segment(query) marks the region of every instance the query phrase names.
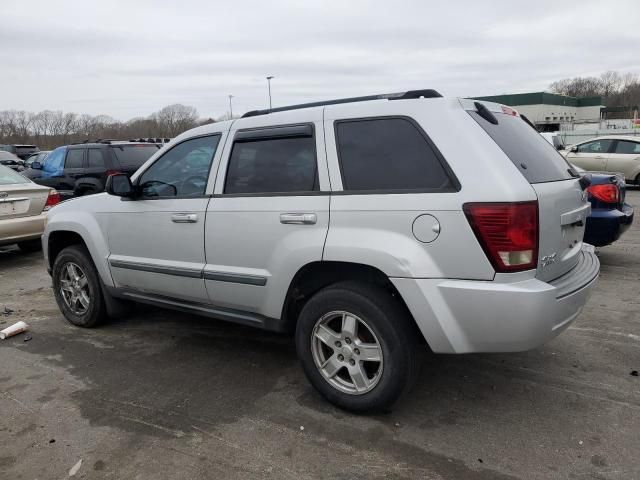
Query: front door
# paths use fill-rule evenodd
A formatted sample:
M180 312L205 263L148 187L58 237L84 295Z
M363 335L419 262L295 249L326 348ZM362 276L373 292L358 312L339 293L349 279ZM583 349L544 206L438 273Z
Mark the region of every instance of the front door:
M569 152L566 159L573 164L588 171L605 171L609 152L612 145L612 140L608 139L600 139L578 144L576 152Z
M217 161L216 153L223 134L219 133L189 139L175 145L132 180L140 192L140 197L133 200L123 200L119 212L110 215L107 224L107 229L110 252L109 262L116 287L140 293L156 295L201 303L209 303L202 275L205 262L204 237L205 215L210 198L206 190L213 164Z
M282 305L290 283L299 268L308 263L321 260L324 243L328 229L330 196L324 149L324 136L320 110L314 120L307 111L300 114L301 123L274 127L268 125L269 115L237 120L229 134L216 182L215 194L208 206L206 228L206 263L204 274L207 290L212 303L218 307L252 312L263 317L280 318Z

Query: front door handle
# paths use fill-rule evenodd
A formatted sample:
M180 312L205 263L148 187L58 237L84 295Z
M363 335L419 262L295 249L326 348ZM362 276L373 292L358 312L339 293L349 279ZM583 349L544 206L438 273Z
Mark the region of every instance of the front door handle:
M315 213L281 213L280 216L280 223L285 224L296 224L300 225L307 224L316 224L317 220L317 217Z
M175 213L177 214L173 214L171 218L173 223L195 223L199 220L197 214L191 213Z

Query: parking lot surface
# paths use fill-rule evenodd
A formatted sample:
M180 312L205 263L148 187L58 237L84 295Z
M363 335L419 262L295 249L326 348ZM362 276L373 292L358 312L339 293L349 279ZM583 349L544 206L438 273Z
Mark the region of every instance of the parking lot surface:
M0 342L0 479L118 478L137 479L191 478L268 478L585 479L640 479L640 286L640 220L618 243L598 250L602 268L599 285L581 316L566 332L542 348L527 353L454 356L426 356L418 385L392 412L382 415L351 415L324 402L305 379L296 359L292 338L142 305L135 314L90 331L67 324L56 306L41 254L24 254L13 248L0 248L0 329L22 319L31 325L29 342L24 334ZM627 201L640 211L640 189L627 191Z

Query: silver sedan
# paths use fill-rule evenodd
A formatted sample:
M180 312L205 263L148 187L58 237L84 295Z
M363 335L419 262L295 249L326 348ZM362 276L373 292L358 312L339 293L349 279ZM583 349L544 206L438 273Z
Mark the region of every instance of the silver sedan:
M0 165L0 245L17 244L21 250L30 252L41 248L40 238L44 230L47 212L51 207L59 202L60 198L56 190L36 184L6 166Z

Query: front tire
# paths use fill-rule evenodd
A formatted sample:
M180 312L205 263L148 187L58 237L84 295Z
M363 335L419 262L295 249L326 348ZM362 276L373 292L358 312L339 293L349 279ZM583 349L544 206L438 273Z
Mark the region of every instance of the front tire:
M417 345L420 336L403 306L384 289L353 282L343 282L326 288L315 294L303 307L296 327L296 344L298 355L305 373L312 385L330 402L344 409L357 412L372 411L387 411L408 390L417 376L418 364Z
M77 326L89 328L97 325L106 319L107 315L105 302L102 293L99 276L88 251L84 246L74 245L63 249L55 259L52 272L54 294L58 305L65 318L71 323Z

